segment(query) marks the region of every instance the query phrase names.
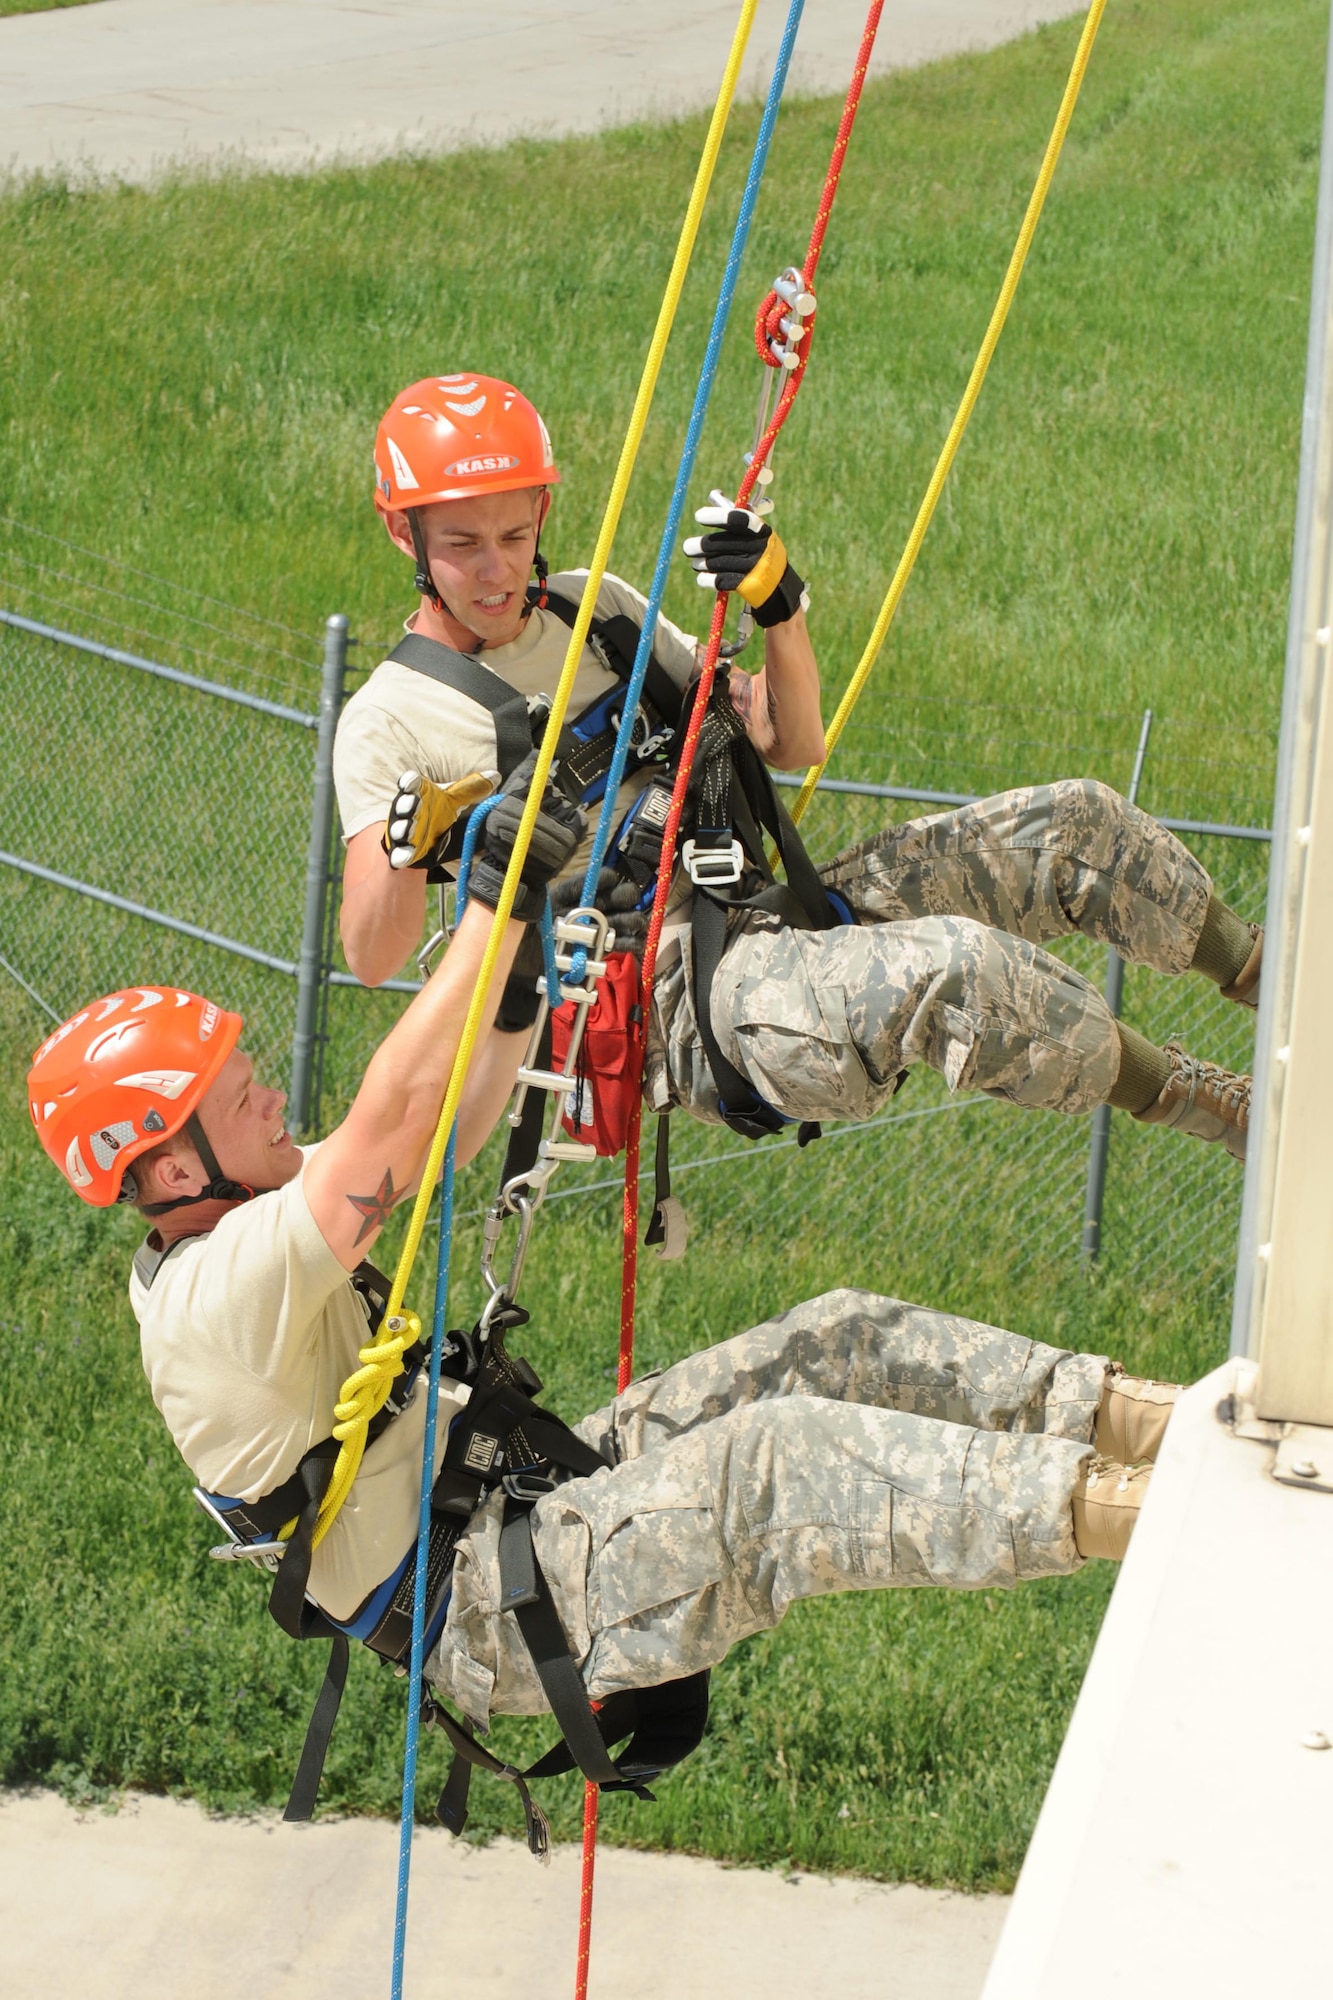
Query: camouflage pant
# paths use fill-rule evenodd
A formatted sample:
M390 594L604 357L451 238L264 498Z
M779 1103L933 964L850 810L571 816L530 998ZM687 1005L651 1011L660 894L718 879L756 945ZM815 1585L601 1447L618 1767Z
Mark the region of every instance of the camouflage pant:
M930 1584L958 1588L1001 1587L1078 1568L1069 1502L1105 1379L1106 1361L865 1292L840 1289L640 1381L576 1428L612 1462L605 1471L565 1484L534 1509L534 1545L591 1696L657 1683L717 1664L740 1640L777 1624L792 1601L829 1592ZM427 1673L478 1724L490 1713L540 1713L547 1706L513 1618L499 1610L499 1498L478 1514L461 1541L445 1632Z
M793 931L763 917L750 917L728 944L711 989L714 1028L723 1052L770 1104L796 1118L868 1119L887 1101L902 1070L922 1061L941 1071L952 1088L973 1088L1029 1106L1084 1113L1106 1098L1118 1074L1120 1041L1100 991L1041 946L1043 941L1078 931L1167 974L1189 968L1212 890L1206 871L1169 831L1101 784L1075 780L1024 789L894 827L836 857L820 875L849 902L861 925L824 932ZM654 1109L678 1102L703 1119L717 1118L717 1096L699 1041L690 992L690 940L685 933L680 957L659 978L645 1086Z

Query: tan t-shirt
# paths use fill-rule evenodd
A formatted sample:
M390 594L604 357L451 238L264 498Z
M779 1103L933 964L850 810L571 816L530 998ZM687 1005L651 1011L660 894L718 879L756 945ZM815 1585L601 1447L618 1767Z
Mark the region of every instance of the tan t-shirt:
M496 768L495 724L483 708L424 674L393 660L384 660L348 701L339 720L334 752L334 775L344 840L385 819L402 773L412 769L440 784ZM566 656L570 629L551 611L533 610L514 642L476 654L477 661L528 698L553 694ZM696 640L660 616L653 641L656 659L683 690L695 669ZM570 720L619 684L590 646L584 646L568 712ZM628 615L641 627L647 600L621 579L607 575L598 594L598 616ZM552 576L549 587L577 604L588 572L579 569ZM627 777L618 796L618 817L622 817L649 779L642 770ZM583 872L597 815L592 812L588 834L564 874Z
M208 1491L243 1501L257 1499L289 1478L306 1451L329 1436L341 1384L357 1367L357 1350L368 1338L362 1301L313 1220L300 1177L228 1213L209 1235L185 1240L163 1261L150 1288L132 1272L129 1297L140 1327L142 1360L155 1403L195 1480ZM416 1535L425 1415L425 1383L419 1380L409 1406L367 1451L347 1501L314 1555L308 1591L331 1616L347 1620L400 1563ZM440 1392L436 1464L443 1456L450 1421L470 1393L445 1377Z

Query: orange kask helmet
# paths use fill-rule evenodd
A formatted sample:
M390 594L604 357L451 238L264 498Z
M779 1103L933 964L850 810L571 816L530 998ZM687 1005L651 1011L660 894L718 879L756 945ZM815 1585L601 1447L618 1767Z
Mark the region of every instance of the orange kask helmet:
M203 1193L178 1202L151 1205L150 1213L209 1199L248 1199L253 1191L224 1177L197 1115L197 1108L236 1045L243 1026L240 1016L192 993L169 987L141 986L121 990L91 1002L48 1037L35 1054L28 1078L29 1111L44 1149L82 1200L98 1208L138 1199L131 1162L183 1129L188 1131L210 1179Z
M418 509L433 503L549 486L560 481L547 429L535 407L513 385L484 375L457 374L423 379L400 392L380 422L375 445L376 505L383 516L391 509L406 512L417 565L414 587L439 610L443 606L430 570ZM547 566L537 547L534 559L538 580L537 602L543 603Z
M483 375L459 374L427 378L403 389L380 421L375 445L376 503L381 512L410 509L437 502L560 483L547 429L534 406L511 384Z

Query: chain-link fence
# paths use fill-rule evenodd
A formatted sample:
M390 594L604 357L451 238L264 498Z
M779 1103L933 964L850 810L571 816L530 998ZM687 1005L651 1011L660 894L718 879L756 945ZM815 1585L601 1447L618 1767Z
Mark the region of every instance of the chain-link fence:
M351 979L336 947L337 839L329 837L328 755L343 669L337 625L325 639L325 730L312 697L320 655L284 634L280 659L303 664L298 683L246 669L228 679L216 657L176 667L69 634L28 615L0 610L0 668L10 721L11 757L0 780L0 966L46 1014L60 1019L93 992L146 980L213 992L247 1016L249 1044L267 1075L289 1082L295 1041L298 1092L314 1126L339 1117L408 986L370 993ZM836 1128L805 1150L784 1136L756 1147L678 1119L673 1173L692 1220L691 1290L760 1242L793 1266L792 1282L863 1282L981 1311L1025 1273L1074 1271L1087 1244L1091 1121L1027 1113L978 1096L951 1097L938 1077L922 1070L871 1126ZM805 825L812 852L824 857L893 818L1055 775L1093 775L1128 790L1145 732L1140 714L1047 711L919 700L856 732ZM1102 1264L1136 1282L1230 1283L1242 1175L1224 1152L1119 1120L1112 1120L1099 1209ZM1156 720L1140 777L1140 801L1181 828L1230 903L1247 918L1263 912L1270 742L1229 735L1219 751L1203 727ZM1247 1068L1254 1020L1201 979L1171 980L1127 967L1122 1008L1128 1021L1158 1042L1175 1033L1195 1055ZM565 1171L546 1205L542 1263L550 1270L591 1271L618 1237L619 1185L612 1163ZM1058 948L1088 976L1103 979L1107 953L1077 938ZM485 1199L484 1168L475 1169L464 1204Z

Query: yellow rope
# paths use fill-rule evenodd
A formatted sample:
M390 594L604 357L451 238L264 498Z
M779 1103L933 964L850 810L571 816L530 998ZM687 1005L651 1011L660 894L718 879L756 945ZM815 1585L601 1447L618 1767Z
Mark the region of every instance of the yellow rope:
M402 1351L419 1334L419 1322L401 1308L483 1020L503 937L621 515L730 112L758 1L744 0L740 14L621 453L506 876L462 1032L462 1036L379 1333L358 1355L363 1366L343 1384L333 1433L341 1445L312 1540L317 1547L344 1503L362 1459L369 1420L383 1405L394 1378L402 1372Z
M884 643L925 538L944 485L974 409L1009 312L1065 140L1107 0L1092 0L1082 31L1054 125L996 304L961 400L865 650L827 730L824 761L810 767L793 809L793 820L801 821Z

